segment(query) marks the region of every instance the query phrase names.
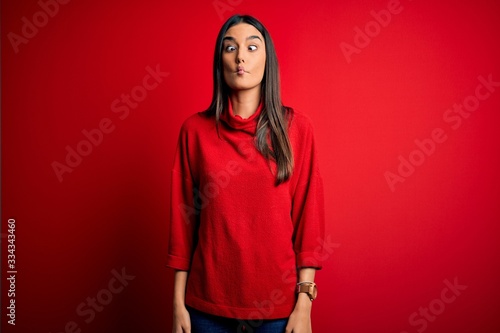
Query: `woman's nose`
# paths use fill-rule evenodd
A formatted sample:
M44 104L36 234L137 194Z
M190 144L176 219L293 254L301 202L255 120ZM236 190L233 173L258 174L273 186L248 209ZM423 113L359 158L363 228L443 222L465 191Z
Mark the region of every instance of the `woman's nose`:
M245 62L244 59L242 52L238 52L236 57L236 61L239 65L239 63L243 63Z

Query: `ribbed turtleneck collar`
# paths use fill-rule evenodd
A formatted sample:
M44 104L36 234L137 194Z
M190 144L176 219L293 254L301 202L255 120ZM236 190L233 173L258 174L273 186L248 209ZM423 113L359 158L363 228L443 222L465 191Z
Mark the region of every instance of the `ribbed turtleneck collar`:
M258 118L262 110L262 103L260 103L255 113L250 116L250 117L245 119L239 116L234 114L232 106L231 100L229 100L227 109L224 110L219 118L223 121L230 127L236 130L241 130L250 134L255 135L256 127L258 122Z

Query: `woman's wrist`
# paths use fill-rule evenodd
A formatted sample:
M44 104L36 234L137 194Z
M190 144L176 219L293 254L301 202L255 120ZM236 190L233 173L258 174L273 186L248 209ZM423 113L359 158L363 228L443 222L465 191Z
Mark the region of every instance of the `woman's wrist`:
M173 305L174 310L176 309L180 309L185 308L185 302L183 298L174 298Z
M303 293L299 293L297 297L296 305L295 308L301 311L308 311L310 312L312 308L312 302L307 294Z

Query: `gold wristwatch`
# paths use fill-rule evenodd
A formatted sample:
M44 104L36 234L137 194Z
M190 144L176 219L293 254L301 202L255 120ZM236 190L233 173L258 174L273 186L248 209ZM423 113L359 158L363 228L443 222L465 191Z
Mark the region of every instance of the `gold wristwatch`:
M311 282L307 282L305 283L301 283L297 284L296 292L299 293L306 293L310 299L312 301L316 299L317 295L317 287L315 283Z

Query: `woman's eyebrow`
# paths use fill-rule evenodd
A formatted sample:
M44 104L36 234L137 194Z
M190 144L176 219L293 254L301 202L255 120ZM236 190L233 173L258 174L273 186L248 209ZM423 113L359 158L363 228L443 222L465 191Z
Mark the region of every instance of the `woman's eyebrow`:
M255 35L253 35L248 37L247 36L246 40L257 39L259 39L262 43L262 39L259 36ZM227 41L234 41L232 42L236 41L234 37L230 36L225 36L223 39L223 41L229 40Z
M253 35L248 37L247 36L246 40L254 39L258 39L262 42L261 38L260 37L256 35Z

